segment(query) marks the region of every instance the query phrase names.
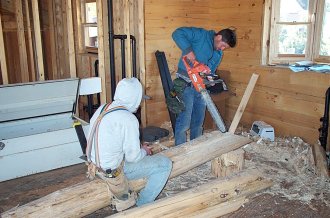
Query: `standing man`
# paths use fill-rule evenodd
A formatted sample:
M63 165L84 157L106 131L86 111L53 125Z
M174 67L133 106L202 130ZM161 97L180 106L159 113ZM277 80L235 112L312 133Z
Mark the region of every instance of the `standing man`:
M182 52L182 55L178 64L178 68L177 77L186 81L187 85L183 92L183 99L185 106L185 110L178 114L175 127L175 146L186 142L187 140L186 132L190 128L190 141L198 137L202 134L206 105L200 93L196 91L192 85L182 59L184 55L192 64L195 60L208 66L212 75L214 75L217 68L221 61L223 55L223 51L228 48L236 46L236 34L234 30L230 29L223 29L216 33L214 30L206 30L202 28L190 27L182 27L175 30L172 35L173 39Z
M135 180L143 178L147 179L146 185L140 192L135 203L138 206L154 201L166 184L172 168L172 161L167 157L159 154L153 155L150 148L146 145L140 145L139 134L139 122L133 113L137 110L141 102L142 96L142 84L135 78L125 78L118 83L114 97L114 101L110 104L100 106L91 119L86 153L89 164L89 173L94 173L90 169L94 167L96 174L102 179L106 181L110 189L115 196L115 203L119 201L120 208L116 205L117 210L122 210L133 205L130 203L123 206L127 201L132 202L130 197L131 193L129 189L127 180Z

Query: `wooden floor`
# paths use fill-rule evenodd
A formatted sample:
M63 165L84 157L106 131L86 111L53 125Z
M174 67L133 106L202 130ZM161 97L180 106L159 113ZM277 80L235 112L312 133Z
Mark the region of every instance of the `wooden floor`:
M64 168L30 176L25 177L0 183L0 212L6 211L13 207L30 202L55 191L72 185L85 180L85 171L86 169L84 164L80 164L73 166ZM273 196L268 194L263 194L253 198L236 212L229 214L223 217L295 217L299 218L304 217L318 218L319 217L330 217L330 208L318 201L313 201L309 206L298 201L291 201L278 195ZM104 217L110 215L114 212L108 207L107 207L85 217ZM330 200L330 195L326 197Z

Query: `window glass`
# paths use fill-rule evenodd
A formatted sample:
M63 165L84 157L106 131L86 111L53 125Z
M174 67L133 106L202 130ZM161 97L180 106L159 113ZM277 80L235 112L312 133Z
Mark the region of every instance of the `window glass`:
M326 0L324 6L324 13L322 26L322 30L320 46L320 50L319 55L326 56L330 56L330 0Z
M309 0L281 0L280 3L280 17L279 21L282 22L308 22L308 18Z
M85 27L85 46L92 47L98 47L97 34L97 27Z
M307 39L307 26L305 25L280 25L279 28L279 54L292 54L296 55L305 54L306 45Z
M92 2L90 3L86 3L86 23L97 23L97 13L96 2Z

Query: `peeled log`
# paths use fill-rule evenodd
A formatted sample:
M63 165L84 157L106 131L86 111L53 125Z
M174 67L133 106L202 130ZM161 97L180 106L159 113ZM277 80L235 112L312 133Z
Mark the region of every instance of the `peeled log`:
M110 204L111 193L109 192L106 184L101 179L88 182L80 183L76 185L57 191L37 200L2 213L2 217L81 217L89 214ZM175 177L225 153L236 149L250 142L251 142L248 138L227 133L222 135L218 130L204 135L193 141L174 147L160 153L169 157L173 162L173 168L170 177L171 178ZM133 190L139 190L145 186L145 180L136 180L129 183Z
M221 215L227 214L239 208L238 204L232 200L237 199L239 203L243 203L245 198L249 195L269 187L273 183L269 180L262 178L256 170L250 171L242 172L232 177L223 179L218 179L188 190L182 192L172 196L161 199L149 204L124 211L109 217L122 217L129 218L142 217L147 214L148 217L152 218L156 218L160 217L164 218L169 217L191 217L195 215L201 217L216 217L215 212L219 217L219 210L221 211ZM228 201L232 201L231 204L221 204Z

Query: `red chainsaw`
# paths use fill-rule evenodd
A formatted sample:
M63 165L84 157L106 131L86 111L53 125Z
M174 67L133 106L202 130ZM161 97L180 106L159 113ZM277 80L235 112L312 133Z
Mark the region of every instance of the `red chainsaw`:
M207 108L216 124L219 130L224 133L227 131L226 128L225 124L217 108L211 98L207 90L206 89L206 85L204 84L208 81L201 77L209 77L206 75L210 74L210 70L209 67L204 64L197 62L199 61L195 61L189 65L189 61L186 55L182 59L185 66L190 79L191 80L194 87L198 92L200 92L206 104ZM215 82L217 81L212 81Z

